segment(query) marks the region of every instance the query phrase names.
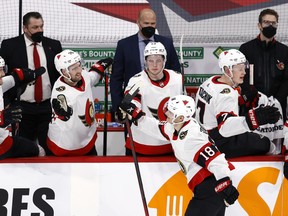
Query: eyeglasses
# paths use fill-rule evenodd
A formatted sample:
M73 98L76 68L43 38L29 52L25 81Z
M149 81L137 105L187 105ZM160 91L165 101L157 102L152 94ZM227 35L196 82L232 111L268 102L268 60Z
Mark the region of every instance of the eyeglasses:
M278 22L274 21L262 20L262 23L264 27L267 27L271 25L275 28L279 27L278 26Z

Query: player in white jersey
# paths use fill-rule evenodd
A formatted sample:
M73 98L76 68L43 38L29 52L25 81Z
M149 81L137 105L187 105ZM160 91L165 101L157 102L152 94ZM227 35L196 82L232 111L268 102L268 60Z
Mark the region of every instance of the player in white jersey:
M234 169L233 165L226 160L225 157L209 139L206 131L198 123L193 117L195 110L195 104L193 98L185 95L179 95L170 98L164 107L164 112L167 117L167 121L158 122L155 118L148 117L137 107L132 103L129 104L122 102L120 106L132 119L133 122L137 122L137 127L146 133L159 139L170 141L174 151L175 156L181 169L186 176L188 185L194 194L186 210L185 216L224 216L225 212L225 207L234 203L237 199L239 194L236 188L233 186L229 176L231 169Z
M196 95L196 118L208 132L221 152L225 153L226 157L233 157L251 155L262 155L275 152L275 146L268 138L253 132L253 130L257 129L260 125L264 125L268 123L274 124L279 120L280 114L277 108L270 106L257 107L248 111L245 116L239 116L239 109L238 100L240 88L237 86L243 82L245 70L247 64L245 56L239 51L235 49L232 49L227 51L223 51L219 57L219 66L223 74L219 76L217 75L213 76L200 85Z
M5 63L4 59L0 55L0 159L10 158L17 157L44 156L45 152L43 148L39 145L32 141L26 139L15 134L14 135L15 131L12 131L13 135L11 134L11 124L16 124L21 121L22 115L22 110L20 106L12 107L8 107L4 108L3 93L15 86L19 86L22 84L27 83L33 81L37 77L43 74L46 70L42 67L34 71L29 69L22 69L16 68L11 75L5 76L5 72L7 72ZM9 98L14 99L15 98Z
M172 70L164 69L166 58L166 50L162 43L158 42L151 42L146 45L144 52L145 64L145 69L132 77L129 81L125 91L126 92L135 84L141 82L139 94L131 101L145 112L147 116L162 120L164 120L163 105L168 101L169 97L182 94L182 75ZM131 129L135 146L136 153L143 155L155 155L172 154L172 148L170 142L166 140L167 141L160 140L154 137L148 136L136 126L132 124ZM129 137L126 141L126 155L131 155L131 146Z
M97 122L95 121L94 104L94 99L92 93L92 87L100 81L106 68L112 64L112 58L101 60L94 64L88 72L82 68L80 55L72 50L65 50L56 55L54 60L56 68L61 75L55 83L53 88L51 97L52 111L53 114L51 123L49 125L47 144L52 153L57 156L70 156L93 155L97 155L95 144L97 137Z

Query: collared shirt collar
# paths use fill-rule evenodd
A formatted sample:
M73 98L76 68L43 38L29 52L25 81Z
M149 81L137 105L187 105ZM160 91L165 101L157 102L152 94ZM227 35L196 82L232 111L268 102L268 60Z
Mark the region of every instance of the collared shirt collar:
M138 42L146 40L147 39L143 38L141 34L140 33L139 31L138 33ZM149 40L154 41L155 41L154 36L154 35L150 38L149 39Z

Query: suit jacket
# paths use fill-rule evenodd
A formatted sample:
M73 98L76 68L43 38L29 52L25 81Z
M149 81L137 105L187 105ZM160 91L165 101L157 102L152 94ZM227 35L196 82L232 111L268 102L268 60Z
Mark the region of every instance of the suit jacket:
M4 58L5 62L8 67L9 73L15 68L28 68L28 62L27 55L26 46L23 33L22 35L12 38L7 39L2 41L0 55ZM52 88L57 79L60 75L56 69L54 63L54 56L62 51L62 47L60 41L52 39L45 37L43 37L42 43L46 57L47 61L47 68ZM12 88L9 94L13 96L17 88Z
M122 100L124 94L124 90L127 85L130 78L141 71L141 66L139 50L138 33L118 41L116 51L114 58L114 62L112 68L112 73L110 81L110 88L112 104L112 111L116 111L118 106ZM155 42L161 42L164 46L166 50L167 54L167 59L165 67L167 69L171 69L175 71L180 71L180 65L177 54L174 47L173 42L170 38L155 34L154 37Z

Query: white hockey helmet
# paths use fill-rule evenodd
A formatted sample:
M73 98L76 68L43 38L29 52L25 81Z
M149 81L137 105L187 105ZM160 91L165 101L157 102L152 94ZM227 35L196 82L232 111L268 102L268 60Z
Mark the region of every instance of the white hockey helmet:
M227 66L232 73L232 70L233 66L239 64L243 63L247 65L247 61L246 58L243 53L236 49L232 49L224 51L219 55L219 59L218 63L220 68L222 72L222 73L226 74L225 73L224 67Z
M0 56L0 67L3 69L4 73L7 73L7 66L4 59Z
M68 79L72 79L71 78L69 71L69 67L74 64L78 62L81 62L81 58L79 54L77 52L67 49L66 49L55 56L54 61L55 66L57 70L61 75L62 76ZM62 71L63 69L67 71L69 76L70 77L65 76Z
M144 50L144 60L146 60L146 57L152 55L163 55L164 57L164 61L166 61L166 58L167 54L166 50L164 46L161 42L149 42L146 46Z
M195 103L193 98L189 96L185 95L178 95L170 98L167 104L167 109L173 114L172 123L175 124L179 124L188 121L193 118L193 116L195 112ZM177 123L173 122L175 121L177 117L182 116L183 114L184 118L182 122Z
M5 65L5 61L0 55L0 67L4 67Z

